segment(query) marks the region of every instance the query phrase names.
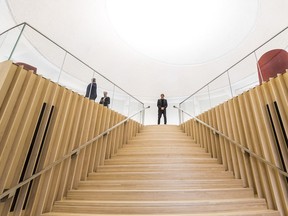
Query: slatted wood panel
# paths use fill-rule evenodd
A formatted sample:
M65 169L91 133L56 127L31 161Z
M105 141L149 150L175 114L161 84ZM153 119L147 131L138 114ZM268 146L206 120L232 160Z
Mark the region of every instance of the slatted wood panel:
M199 119L210 124L219 131L242 145L287 173L288 165L288 141L287 137L288 133L288 73L285 73L230 100L200 115ZM197 143L201 143L202 147L206 149L215 158L224 165L226 169L234 173L236 178L242 179L243 185L254 189L255 195L266 199L270 209L278 209L283 216L288 214L288 195L287 178L248 154L244 153L233 145L229 145L228 141L222 137L208 130L202 125L193 120L189 120L181 125L184 131L193 137Z
M48 166L103 132L126 118L120 114L115 112L53 82L13 64L10 60L0 64L0 185L0 194ZM81 180L85 180L90 172L94 171L109 157L114 154L138 132L142 125L131 119L127 124L121 126L111 133L83 149L76 154L62 162L20 189L15 196L0 202L0 215L6 216L11 211L10 215L39 215L44 211L50 211L55 201L63 199L69 189L76 188ZM122 133L129 132L125 138Z
M84 215L88 216L97 215L129 215L133 216L156 215L180 215L202 216L213 215L245 215L280 216L279 212L267 209L267 205L264 199L254 197L254 192L252 188L244 188L240 179L235 179L232 172L226 171L224 167L203 148L184 133L177 126L163 125L160 126L146 126L115 155L105 162L103 166L99 166L97 172L90 174L86 180L80 182L77 189L73 189L69 191L65 200L56 202L52 212L43 214L43 216Z

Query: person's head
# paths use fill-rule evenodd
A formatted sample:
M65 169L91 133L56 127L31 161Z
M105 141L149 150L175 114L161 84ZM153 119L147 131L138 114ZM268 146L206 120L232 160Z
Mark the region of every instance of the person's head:
M164 94L163 93L160 95L161 99L163 99L164 98Z
M92 83L96 83L96 78L92 78L91 81Z
M104 91L103 93L105 98L106 97L107 97L108 92Z

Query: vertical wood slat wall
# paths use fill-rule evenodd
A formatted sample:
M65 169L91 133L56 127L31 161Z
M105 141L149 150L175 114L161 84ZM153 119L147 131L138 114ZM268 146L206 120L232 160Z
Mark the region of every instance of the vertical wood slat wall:
M0 194L18 184L22 175L24 180L28 178L83 144L95 137L114 125L124 120L125 116L115 112L78 94L56 84L42 77L15 65L10 61L6 61L0 64ZM141 124L130 119L129 121L80 151L77 155L75 154L31 182L31 185L27 184L18 191L17 201L14 200L16 196L10 198L4 202L0 202L0 215L7 215L13 209L10 215L39 215L43 212L51 210L54 201L62 199L70 188L76 188L80 180L84 180L89 173L96 171L99 164L104 164L104 160L117 153L117 150L139 131ZM29 154L30 143L34 143L33 148Z
M288 165L288 75L287 72L272 79L268 82L262 84L198 116L200 120L212 126L219 131L263 158L287 173ZM278 209L282 215L288 215L287 205L288 207L288 178L264 164L248 154L241 151L221 136L215 134L205 126L192 119L181 124L182 129L199 143L215 158L224 165L226 169L233 172L236 178L242 179L243 187L251 187L258 196L267 200L268 207L272 209Z

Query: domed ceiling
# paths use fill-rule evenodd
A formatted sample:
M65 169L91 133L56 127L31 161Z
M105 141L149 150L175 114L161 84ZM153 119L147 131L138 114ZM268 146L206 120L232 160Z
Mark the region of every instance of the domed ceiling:
M207 63L222 56L238 46L246 37L251 31L255 25L258 11L258 1L239 1L223 0L219 1L211 0L193 1L189 0L171 1L156 1L152 0L140 1L127 0L121 1L107 0L106 6L109 18L115 30L126 43L141 53L158 61L169 64L176 65L191 65Z

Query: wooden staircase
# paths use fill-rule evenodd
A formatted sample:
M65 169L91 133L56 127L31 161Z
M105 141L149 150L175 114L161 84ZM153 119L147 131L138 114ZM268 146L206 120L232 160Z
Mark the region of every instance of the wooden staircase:
M209 154L176 126L166 125L158 125L156 126L145 126L141 132L114 156L105 162L104 166L99 167L98 171L89 175L87 181L82 181L77 189L69 191L65 200L55 202L52 212L43 214L43 216L91 216L103 215L107 216L118 215L128 215L132 216L149 215L205 216L233 216L251 216L272 216L281 215L276 211L268 210L265 199L255 198L252 188L243 188L241 180L233 178L233 173L224 170L223 166L217 163L216 159L211 158Z

